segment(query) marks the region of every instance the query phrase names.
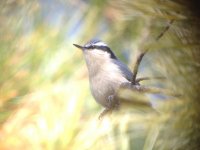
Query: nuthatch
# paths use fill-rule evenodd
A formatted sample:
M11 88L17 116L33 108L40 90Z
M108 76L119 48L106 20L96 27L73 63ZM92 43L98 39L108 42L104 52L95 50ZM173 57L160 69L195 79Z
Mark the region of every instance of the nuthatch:
M105 113L112 109L116 107L118 107L119 103L115 95L122 83L131 83L132 78L133 74L130 70L124 63L119 60L108 46L108 45L100 41L94 40L93 40L82 46L76 44L72 44L83 51L84 56L87 66L89 75L89 79L91 92L97 103L101 104L105 109L103 113Z

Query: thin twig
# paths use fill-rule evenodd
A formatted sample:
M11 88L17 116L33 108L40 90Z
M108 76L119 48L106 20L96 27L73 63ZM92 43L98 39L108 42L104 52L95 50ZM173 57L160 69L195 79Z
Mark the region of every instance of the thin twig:
M131 83L134 85L137 84L136 79L138 71L139 66L142 60L142 59L148 50L147 48L146 50L140 53L137 58L135 65L133 69L133 75ZM175 20L171 20L169 23L164 29L155 39L157 41L163 37L163 36L166 32L167 31L168 31L171 25L174 21Z
M132 82L131 82L134 86L136 83L136 78L138 71L138 69L143 57L148 50L143 51L145 52L140 53L138 57L137 58L133 71L133 72Z
M169 23L164 29L155 39L157 41L163 37L163 36L166 32L167 31L168 31L170 27L174 21L175 20L171 20Z

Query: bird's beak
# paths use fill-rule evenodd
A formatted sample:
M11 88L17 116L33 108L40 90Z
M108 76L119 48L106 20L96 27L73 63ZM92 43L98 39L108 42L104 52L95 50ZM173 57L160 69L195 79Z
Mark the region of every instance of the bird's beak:
M73 44L74 46L80 49L84 49L84 47L76 44Z

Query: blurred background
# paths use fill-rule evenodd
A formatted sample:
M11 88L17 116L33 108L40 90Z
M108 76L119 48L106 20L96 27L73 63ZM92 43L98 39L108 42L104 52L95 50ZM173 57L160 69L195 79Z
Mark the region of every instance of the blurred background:
M0 150L24 150L28 149L37 150L101 150L171 150L187 149L195 150L199 149L200 134L199 115L200 98L199 93L200 57L199 45L200 33L198 29L200 22L199 2L195 0L188 1L184 0L167 1L163 0L137 0L131 1L123 0L76 0L72 1L66 0L6 0L0 2L0 119ZM103 118L103 120L98 120L98 116L102 109L90 95L87 70L81 51L73 47L73 43L82 45L93 38L102 40L107 43L120 59L124 61L132 70L137 54L142 50L149 49L143 60L139 69L139 77L154 76L164 76L166 80L153 80L141 82L146 86L164 88L182 96L176 97L172 96L135 93L122 93L125 97L129 95L129 99L149 101L153 104L155 110L138 105L132 105ZM161 33L171 20L175 20L168 30L158 42L154 39Z

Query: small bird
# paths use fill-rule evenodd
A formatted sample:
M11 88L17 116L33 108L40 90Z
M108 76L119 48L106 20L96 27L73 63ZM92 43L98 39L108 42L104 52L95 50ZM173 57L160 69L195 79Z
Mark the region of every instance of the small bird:
M83 45L85 46L76 45L78 44L72 44L83 51L83 53L86 63L88 70L89 76L89 80L91 92L93 96L97 103L101 104L105 109L100 116L102 116L109 111L119 106L119 102L115 96L115 95L122 83L131 83L132 78L133 74L130 70L124 63L119 60L113 52L108 46L108 45L101 41L97 40L93 40Z

